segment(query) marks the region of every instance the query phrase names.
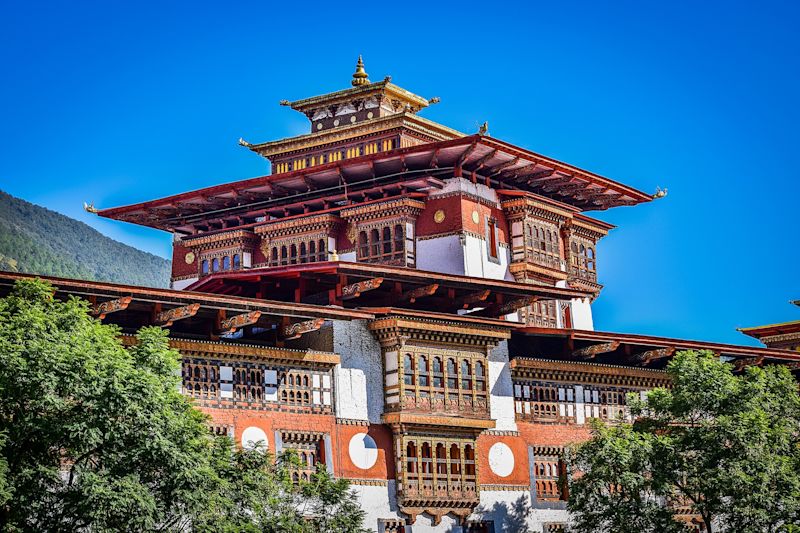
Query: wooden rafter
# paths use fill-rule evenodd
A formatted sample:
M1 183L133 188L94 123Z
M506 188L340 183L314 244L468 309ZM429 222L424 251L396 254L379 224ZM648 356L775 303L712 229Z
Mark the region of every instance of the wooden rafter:
M157 312L154 320L155 324L165 327L169 327L176 321L192 317L198 312L201 306L198 302L184 306L170 309L165 311Z
M226 319L221 322L221 327L222 333L232 333L241 328L250 325L256 324L262 315L262 311L253 311L236 315Z
M655 360L672 356L675 351L675 347L665 347L646 351L632 355L632 360L645 366Z
M480 170L485 164L488 161L495 157L497 153L496 148L483 156L476 161L473 165L473 172Z
M620 341L612 341L604 343L596 344L575 350L572 355L582 359L592 359L601 354L615 351L620 346Z
M432 295L439 289L439 284L432 284L424 286L402 293L400 296L400 301L407 301L410 303L414 303L417 299Z
M462 166L466 159L476 148L478 143L478 139L475 139L459 156L454 166L457 168Z
M92 314L101 320L105 318L105 316L111 313L127 309L133 298L127 295L126 297L121 297L116 299L103 302L93 307Z
M459 298L455 301L458 308L464 309L468 309L471 305L476 303L485 301L487 299L491 292L489 289L484 290L468 294Z
M536 168L539 166L538 163L532 163L510 171L506 171L502 177L503 179L517 180L533 174L536 172Z
M342 299L347 300L357 298L361 295L361 293L376 289L380 287L384 280L384 278L380 277L370 279L347 285L342 288Z
M539 296L526 296L503 303L496 303L489 305L484 309L475 313L475 315L480 316L500 317L517 312L518 310L531 305L535 302L539 300Z
M519 162L520 157L515 157L510 160L490 168L486 174L487 177L492 177L496 176L501 173L505 169L511 167L515 165Z
M534 185L539 183L553 180L562 179L562 176L558 175L555 170L551 169L547 170L538 171L529 175L521 177L528 185Z
M549 181L542 186L542 190L546 192L551 193L563 188L568 188L569 186L573 186L578 184L581 182L574 182L572 176L567 176L562 178Z
M764 361L764 355L758 355L760 356L750 357L734 360L734 370L738 372L744 370L748 366L762 366Z
M289 340L298 338L307 333L318 330L321 328L325 321L323 318L318 318L305 321L287 324L282 327L280 331L282 340Z

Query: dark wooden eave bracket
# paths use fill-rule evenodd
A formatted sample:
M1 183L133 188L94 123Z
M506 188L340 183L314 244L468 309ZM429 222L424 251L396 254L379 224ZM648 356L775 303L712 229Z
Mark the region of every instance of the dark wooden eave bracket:
M256 324L262 315L262 311L253 311L236 315L221 321L220 328L222 334L230 334L243 327L250 325Z
M307 333L318 330L321 328L325 321L322 317L310 320L288 324L286 324L281 327L280 334L282 340L289 340L296 339Z
M185 306L169 309L170 310L156 312L154 320L154 324L164 327L169 327L176 321L192 317L198 312L201 306L198 302Z
M91 314L101 320L105 318L107 314L127 309L132 300L132 296L127 296L103 302L94 306Z
M615 351L620 346L620 341L612 341L604 343L596 344L582 348L573 351L573 356L586 360L595 358L599 354L607 353Z
M645 366L655 360L670 357L675 353L675 347L665 347L646 351L633 355L632 358L634 362L641 364Z
M361 293L376 289L380 287L384 280L381 276L377 278L374 278L347 285L342 288L342 300L347 300L357 298L361 295Z

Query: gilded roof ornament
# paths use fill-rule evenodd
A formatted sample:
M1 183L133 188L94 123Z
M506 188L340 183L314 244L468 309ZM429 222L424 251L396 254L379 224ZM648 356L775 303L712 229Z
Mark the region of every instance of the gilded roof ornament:
M653 199L658 199L666 197L668 193L668 189L666 188L662 189L658 186L657 185L656 191L652 196Z
M94 213L94 214L98 213L98 210L94 207L93 202L84 202L83 205L85 211L89 213Z
M239 141L238 139L238 144L241 146L249 148L253 145L242 138L240 137Z
M356 70L353 75L353 79L350 83L355 87L369 84L368 74L365 72L363 60L361 55L359 55L357 63Z
M478 132L478 135L483 136L487 135L488 133L488 121L485 121L484 123L480 125Z

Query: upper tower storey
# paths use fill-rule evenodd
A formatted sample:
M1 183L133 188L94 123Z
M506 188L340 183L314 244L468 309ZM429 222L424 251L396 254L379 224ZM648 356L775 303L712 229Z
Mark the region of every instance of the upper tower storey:
M272 164L272 173L277 174L303 169L319 165L426 143L462 137L461 133L418 116L418 112L430 105L439 102L438 98L426 99L393 84L388 76L379 82L372 83L369 79L360 55L351 83L352 88L295 101L282 100L280 104L291 108L304 114L311 123L311 133L295 137L257 144L251 144L241 139L240 144L268 159Z

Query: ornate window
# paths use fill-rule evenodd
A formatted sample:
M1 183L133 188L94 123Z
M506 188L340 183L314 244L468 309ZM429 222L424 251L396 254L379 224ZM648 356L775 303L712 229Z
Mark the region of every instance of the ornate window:
M525 238L526 260L552 269L561 270L564 265L560 255L560 239L557 226L537 219L528 219L525 225Z
M222 270L229 270L231 265L230 257L228 256L223 256L222 261Z
M326 260L326 248L325 239L317 239L315 238L289 244L289 246L283 245L279 247L275 245L271 247L269 257L269 266L279 266L293 264L302 264ZM280 253L280 259L278 258Z
M474 441L467 439L440 438L418 435L403 435L403 443L404 459L401 463L404 467L401 473L402 481L398 489L402 499L413 499L421 497L445 500L477 500L476 470L474 452Z
M323 433L299 431L281 431L281 438L284 448L295 452L299 460L299 465L293 469L292 476L295 482L307 482L311 480L311 476L316 470L318 464L325 464L323 440L324 436Z
M238 254L234 254L233 257L233 267L236 271L237 270L241 268L241 256Z
M216 258L216 257L212 259L211 264L211 268L212 272L217 272L219 269L219 258Z
M366 262L376 262L399 263L404 262L405 256L405 234L403 225L399 224L394 224L368 230L363 230L359 232L358 243L358 260Z
M566 465L556 449L547 449L534 449L534 466L533 471L535 484L536 498L537 501L560 501L568 499L565 487Z
M582 237L573 237L570 244L570 270L572 274L590 281L596 281L596 251L594 247L594 243Z
M452 414L471 415L488 415L488 393L485 355L477 352L459 352L451 357L449 351L432 348L413 347L413 349L401 351L399 357L402 368L401 399L394 403L387 403L386 409L419 409L425 411L436 411Z
M209 263L207 259L203 259L201 263L201 273L205 275L209 273Z
M299 407L312 412L330 412L332 408L332 383L330 371L310 369L281 368L266 364L237 362L230 362L196 359L184 359L182 367L184 392L189 395L215 401L232 401L245 408L274 409L283 406Z

